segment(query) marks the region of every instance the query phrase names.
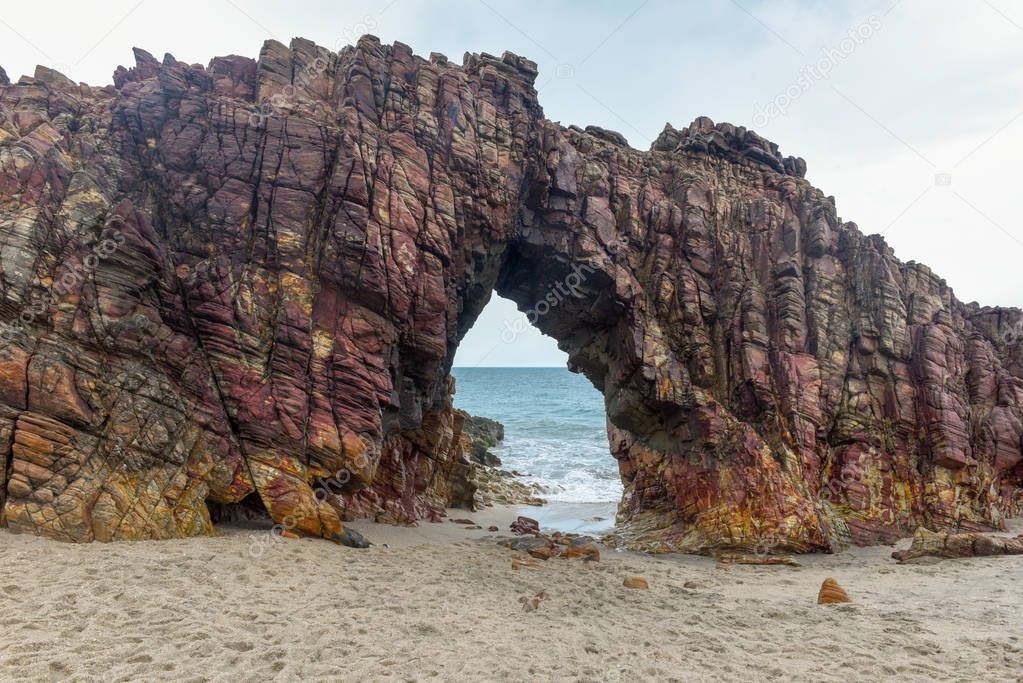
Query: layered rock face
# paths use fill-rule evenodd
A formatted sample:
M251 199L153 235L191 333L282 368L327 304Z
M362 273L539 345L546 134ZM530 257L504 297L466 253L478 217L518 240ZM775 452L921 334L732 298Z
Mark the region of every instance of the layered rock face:
M343 519L382 512L402 520L430 518L463 496L467 458L449 372L456 348L494 291L513 299L605 395L611 444L627 489L619 511L618 539L632 547L654 550L824 550L904 536L920 524L953 529L992 529L1020 508L1023 473L1023 313L962 304L925 265L898 262L883 241L839 220L833 201L804 180L805 165L748 130L700 119L681 131L668 126L649 151L634 150L615 132L563 127L544 119L534 88L535 64L515 56L467 55L461 66L368 37L335 54L304 40L265 44L257 61L231 55L198 67L137 51L137 63L104 88L76 85L47 68L0 88L0 441L3 521L12 529L74 541L157 538L210 533L212 517L262 509L291 531L346 541Z

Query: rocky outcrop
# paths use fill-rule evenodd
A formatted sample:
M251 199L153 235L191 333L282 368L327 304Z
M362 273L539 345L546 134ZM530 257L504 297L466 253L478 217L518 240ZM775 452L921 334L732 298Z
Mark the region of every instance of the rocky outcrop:
M498 469L501 461L487 449L494 446L504 439L504 428L500 423L490 419L471 415L459 409L453 409L453 439L445 458L453 463L447 490L439 499L447 505L477 510L498 504L511 505L541 505L545 501L540 497L545 491L541 484L522 481L516 473Z
M502 424L489 418L478 416L467 415L461 432L468 437L472 443L470 453L472 460L480 464L495 467L502 465L500 459L489 450L502 442L504 438L504 428Z
M471 508L476 510L497 505L521 505L540 506L546 503L544 496L550 491L538 482L525 481L520 473L473 462L469 477L476 489L476 495Z
M1023 555L1023 535L1011 538L979 534L973 532L965 533L933 532L921 526L915 532L911 546L906 549L893 552L891 556L900 563L909 563L925 561L931 562L943 559L957 559L975 557L986 557L1008 555Z
M921 525L989 530L1020 509L1023 398L1023 313L960 303L946 284L923 265L899 262L882 239L839 219L833 201L804 180L805 165L748 130L702 118L680 131L668 126L649 151L634 150L610 130L564 128L544 119L534 87L536 65L515 55L466 55L461 65L368 38L335 54L304 40L265 43L257 60L219 56L203 67L136 50L136 66L116 70L113 87L79 86L48 68L0 89L0 449L3 459L3 520L12 529L75 541L173 537L211 532L210 510L261 509L291 531L344 541L343 519L380 513L405 521L436 517L444 505L465 500L465 461L449 372L456 348L494 291L513 299L604 394L611 442L626 487L617 522L620 542L647 550L771 549L801 551L891 540Z

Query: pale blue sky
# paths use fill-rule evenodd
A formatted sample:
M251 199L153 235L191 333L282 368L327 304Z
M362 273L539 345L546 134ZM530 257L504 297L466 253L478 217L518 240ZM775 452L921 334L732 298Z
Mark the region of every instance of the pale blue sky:
M1018 276L1023 244L1017 201L1023 126L1023 3L1006 0L867 0L846 2L781 0L607 0L600 2L461 0L449 2L406 0L289 3L236 0L186 0L169 4L151 0L108 0L100 10L81 2L8 3L0 20L0 63L14 79L41 62L91 84L109 83L116 64L132 62L130 47L136 44L159 56L168 51L183 61L206 63L212 55L234 53L256 56L264 38L303 36L334 49L366 32L410 44L417 53L441 52L459 62L464 51L516 52L539 62L540 100L548 117L566 124L593 124L621 131L635 147L646 148L667 121L680 128L700 115L749 126L779 144L783 153L805 157L810 181L836 198L840 215L868 232L882 232L902 259L922 261L946 278L963 300L1015 306L1023 305L1023 279ZM459 365L564 365L564 355L537 333L520 335L510 344L501 342L502 321L516 315L513 306L494 302L459 349ZM759 119L756 113L787 91L793 94L783 115ZM806 79L804 68L831 54L828 76ZM859 29L870 36L851 45L844 38Z

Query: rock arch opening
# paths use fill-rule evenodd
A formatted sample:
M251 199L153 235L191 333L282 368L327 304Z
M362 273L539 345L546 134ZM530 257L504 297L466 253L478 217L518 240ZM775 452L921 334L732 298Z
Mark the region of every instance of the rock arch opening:
M623 489L618 466L610 452L606 426L606 414L602 395L585 376L567 370L567 354L557 349L555 342L530 324L548 309L519 311L513 302L494 295L459 347L452 372L455 382L454 408L469 413L470 434L488 447L482 448L474 442L472 459L483 472L473 472L481 482L479 499L488 503L534 504L540 500L547 502L542 508L529 507L524 513L549 527L565 531L604 532L612 526ZM502 426L499 443L487 443L490 433L479 435L481 418L495 420Z
M455 353L453 367L566 367L568 358L566 353L558 348L556 340L540 332L518 308L514 302L494 293L473 325L459 344Z
M603 481L578 486L572 491L557 490L558 482L546 481L553 488L548 498L557 504L566 503L574 497L588 505L600 507L598 519L614 518L615 508L622 502L624 469L619 469L614 442L608 434L610 416L626 425L648 430L655 419L642 403L633 402L632 394L643 389L632 368L625 365L636 356L630 352L628 305L615 291L614 256L620 245L613 236L606 245L579 239L579 234L564 226L539 219L526 205L519 216L530 216L516 224L512 238L498 251L497 265L484 270L490 276L465 301L458 327L461 341L478 323L480 313L490 297L513 301L520 314L501 328L502 342L513 342L516 336L534 328L555 341L564 358L569 378L554 374L530 379L535 382L560 381L562 390L575 391L600 413L590 416L588 439L581 439L573 445L584 452L576 463L571 444L562 453L555 468L562 473L576 465L589 469L586 475ZM451 369L457 380L460 374L470 383L479 372ZM599 434L597 449L593 449L593 433ZM565 519L554 511L551 518L560 522ZM594 463L595 450L599 450L600 463ZM533 410L541 414L544 405L538 404ZM486 415L501 420L502 413ZM458 342L452 346L455 355L460 347ZM598 524L588 530L607 529ZM461 404L456 393L455 406Z

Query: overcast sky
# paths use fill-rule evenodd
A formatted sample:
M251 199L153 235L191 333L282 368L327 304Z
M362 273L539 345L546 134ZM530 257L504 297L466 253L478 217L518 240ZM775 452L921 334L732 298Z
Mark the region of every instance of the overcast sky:
M539 62L540 101L548 118L567 124L598 125L622 132L634 146L645 150L667 122L681 128L700 115L751 127L780 145L782 153L806 158L809 181L835 197L841 218L856 221L865 232L884 234L901 259L925 262L951 283L960 299L994 305L1023 306L1023 231L1019 217L1023 124L1023 2L1008 0L867 0L848 2L801 0L635 0L518 2L507 0L399 0L323 2L107 0L102 11L79 2L6 3L0 18L0 63L14 80L42 62L77 80L106 85L117 64L132 64L131 46L204 64L215 54L257 55L263 39L304 36L334 50L365 33L410 44L417 53L442 52L460 63L463 52L515 52ZM502 342L503 323L518 315L511 302L494 301L461 345L457 365L564 365L564 354L536 331Z

